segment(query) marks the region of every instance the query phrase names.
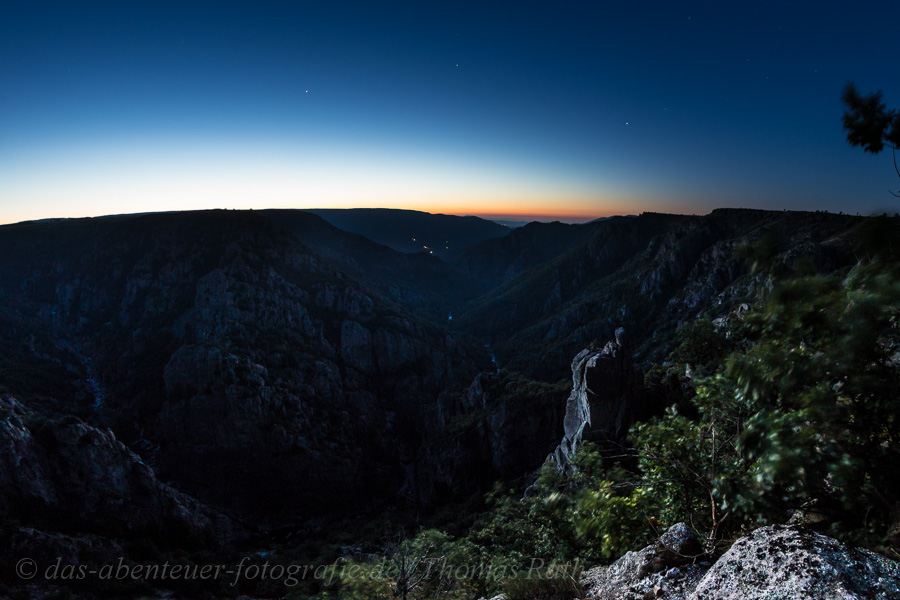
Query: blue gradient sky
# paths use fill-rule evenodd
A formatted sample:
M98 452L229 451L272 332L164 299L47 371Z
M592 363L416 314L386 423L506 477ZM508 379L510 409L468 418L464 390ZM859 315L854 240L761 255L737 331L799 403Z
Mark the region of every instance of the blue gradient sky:
M840 124L842 86L853 79L864 92L883 89L888 106L900 106L896 43L900 2L842 3L659 3L209 2L28 2L0 4L0 222L146 211L213 208L385 206L462 214L552 216L573 220L648 210L702 214L719 205L866 212L895 203L886 190L899 187L888 155L870 156L847 146Z

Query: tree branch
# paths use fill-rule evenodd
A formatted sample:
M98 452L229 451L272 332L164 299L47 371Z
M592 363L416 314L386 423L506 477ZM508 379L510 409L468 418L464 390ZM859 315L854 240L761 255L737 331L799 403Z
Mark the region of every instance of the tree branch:
M893 164L898 177L900 177L900 168L898 166L896 156L896 150L897 148L895 144L892 144L892 152ZM889 189L889 193L896 197L900 198L900 194L895 193Z

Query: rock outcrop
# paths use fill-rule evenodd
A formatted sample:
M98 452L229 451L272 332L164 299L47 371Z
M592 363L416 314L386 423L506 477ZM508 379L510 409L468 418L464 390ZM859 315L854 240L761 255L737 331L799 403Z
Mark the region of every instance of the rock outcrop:
M849 547L836 540L798 526L774 525L758 529L748 536L738 539L718 561L711 565L702 552L700 544L688 526L682 523L672 527L655 543L639 551L628 553L610 565L592 568L582 574L581 581L587 600L645 600L651 598L675 600L900 600L900 563L866 550Z
M762 528L739 540L716 562L699 583L690 600L900 600L900 563L866 550L848 547L833 539L800 527L775 525Z
M26 525L33 523L41 526L114 537L144 537L186 547L223 543L232 537L234 525L228 518L158 480L152 468L115 438L112 432L98 429L71 417L51 420L30 410L13 398L0 399L0 517L11 517ZM57 539L52 535L23 535L18 537L25 540Z
M699 542L694 534L686 524L680 523L670 528L657 542L639 551L628 553L610 565L597 567L583 573L581 579L586 598L601 600L642 600L646 598L683 599L697 586L708 565L701 564L702 550Z
M557 449L547 458L555 463L561 471L567 469L582 439L604 440L620 438L634 419L643 417L647 411L647 393L643 384L643 372L634 366L625 330L619 327L616 331L616 340L608 342L601 350L587 349L579 353L572 362L573 388L567 400L564 421L564 436Z

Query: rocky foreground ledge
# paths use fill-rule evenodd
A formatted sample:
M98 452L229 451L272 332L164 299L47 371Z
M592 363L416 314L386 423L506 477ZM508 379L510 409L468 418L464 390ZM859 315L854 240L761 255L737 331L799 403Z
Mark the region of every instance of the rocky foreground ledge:
M638 551L628 553L610 565L597 567L585 572L580 579L586 600L900 600L900 563L866 550L847 546L834 539L798 526L773 525L761 528L739 540L714 564L703 561L699 543L689 527L682 523L674 526L655 544ZM505 600L502 595L491 600Z
M716 562L699 583L691 598L698 600L757 600L781 598L806 598L837 599L876 598L893 599L900 598L900 563L866 550L845 546L836 540L799 527L783 526L770 526L755 531L749 536L738 540L727 553Z

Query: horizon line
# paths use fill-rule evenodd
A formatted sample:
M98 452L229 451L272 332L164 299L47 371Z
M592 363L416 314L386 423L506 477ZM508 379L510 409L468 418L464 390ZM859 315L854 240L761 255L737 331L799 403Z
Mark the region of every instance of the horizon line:
M337 211L352 210L389 210L419 212L426 214L463 217L475 217L490 221L509 221L525 223L534 222L561 222L571 224L584 224L595 220L615 217L636 216L646 213L656 213L660 211L644 210L630 214L620 213L602 215L539 213L481 213L459 212L433 212L419 209L388 207L363 207L325 208L292 207L240 208L219 207L213 208L191 208L174 210L142 211L130 213L114 213L77 216L41 217L0 223L0 227L20 224L84 219L120 217L134 217L144 215L220 211L238 211L251 212L255 211L290 210L302 211L331 210ZM819 212L850 215L850 213L826 211L816 211L792 209L772 209L724 206L711 209L704 213L690 213L666 212L661 214L704 216L718 210L756 210L768 212ZM884 213L889 215L893 211L879 209L863 216L879 216Z

